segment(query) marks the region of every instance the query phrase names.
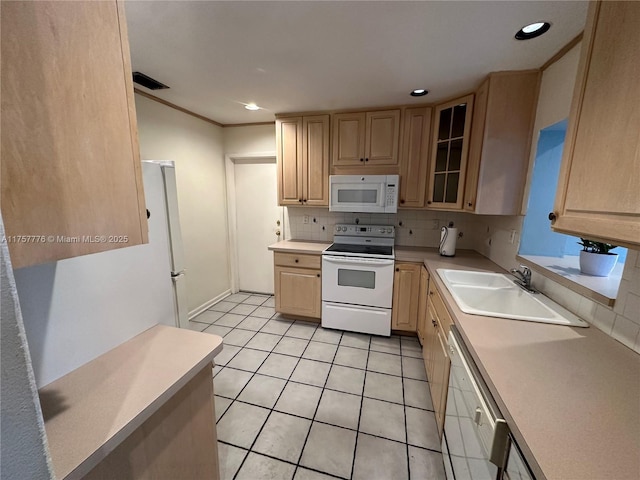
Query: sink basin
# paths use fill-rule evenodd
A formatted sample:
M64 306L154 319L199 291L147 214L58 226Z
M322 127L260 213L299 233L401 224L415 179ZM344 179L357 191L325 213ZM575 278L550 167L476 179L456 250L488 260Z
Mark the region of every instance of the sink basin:
M497 273L473 271L439 269L437 269L442 279L450 284L475 286L496 288L503 287L510 287L514 286L513 281L505 275Z
M513 283L512 279L507 275L496 273L443 269L437 271L459 307L464 312L469 314L538 322L581 327L588 327L588 324L548 298L541 294L532 294L525 291Z

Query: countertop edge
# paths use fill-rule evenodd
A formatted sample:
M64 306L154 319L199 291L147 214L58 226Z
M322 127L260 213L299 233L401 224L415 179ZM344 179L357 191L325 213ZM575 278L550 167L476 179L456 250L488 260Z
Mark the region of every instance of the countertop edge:
M213 364L213 359L223 348L223 343L221 338L215 335L206 334L213 342L210 347L206 347L204 351L209 350L208 353L200 353L195 355L201 358L186 370L165 389L156 396L153 400L132 416L130 420L114 433L74 466L66 465L62 470L56 463L56 457L51 448L52 439L47 431L47 437L51 451L54 470L57 477L63 479L80 479L88 473L114 450L139 427L164 405L167 401L189 382L195 375L209 364ZM179 329L162 325L155 325L120 345L46 386L42 388L40 392L47 392L47 389L55 389L57 382L91 364L102 359L130 342L139 341L144 336L151 336L158 331L162 334L173 333L183 337L187 330ZM47 424L47 420L45 420L45 431ZM200 333L188 331L190 336L191 333ZM53 436L60 438L59 434ZM60 441L56 437L55 441Z
M320 255L324 249L330 246L332 242L324 241L298 240L283 240L268 246L268 250L283 253L292 253L316 255Z
M474 341L470 337L463 324L468 323L467 315L459 310L453 298L436 270L440 268L456 268L460 269L493 271L506 274L505 270L487 258L477 254L482 265L465 265L463 259L454 260L455 266L438 265L445 260L435 254L432 258L425 258L424 264L430 274L430 278L434 283L443 300L445 307L451 316L483 378L508 424L511 431L525 458L537 479L542 480L549 478L557 478L558 472L552 471L545 472L540 464L536 455L527 442L522 430L522 425L518 425L508 406L503 399L500 390L493 380L492 375L483 362L482 357L474 345ZM473 316L476 322L501 320L490 317ZM591 324L589 330L597 331L593 335L606 335ZM611 347L618 349L623 346L611 343ZM579 327L567 327L557 326L561 328L568 328L573 329ZM524 429L531 428L530 424ZM603 337L603 341L609 341Z

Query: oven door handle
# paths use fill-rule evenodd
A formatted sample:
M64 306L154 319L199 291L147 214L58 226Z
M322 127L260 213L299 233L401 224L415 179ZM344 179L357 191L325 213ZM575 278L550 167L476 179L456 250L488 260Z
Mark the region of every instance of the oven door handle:
M343 265L353 264L358 265L367 265L365 264L384 266L390 265L390 266L394 265L395 260L391 259L370 258L354 257L347 257L327 255L322 256L323 261Z

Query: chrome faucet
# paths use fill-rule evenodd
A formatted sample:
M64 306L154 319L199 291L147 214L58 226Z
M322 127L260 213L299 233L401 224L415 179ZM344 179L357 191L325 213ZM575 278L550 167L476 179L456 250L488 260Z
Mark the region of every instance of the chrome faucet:
M525 290L530 293L538 293L531 285L531 277L532 273L530 269L526 266L520 264L520 270L514 268L510 270L510 273L516 277L515 283L519 286Z

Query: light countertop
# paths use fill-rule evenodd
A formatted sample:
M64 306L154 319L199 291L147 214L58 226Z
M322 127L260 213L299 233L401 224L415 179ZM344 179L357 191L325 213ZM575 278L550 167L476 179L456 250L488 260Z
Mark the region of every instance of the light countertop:
M458 250L455 257L441 257L435 248L424 248L395 246L396 261L424 263L430 273L430 278L440 292L480 371L519 445L538 479L585 480L621 479L640 479L640 356L594 327L578 328L465 314L458 307L437 273L438 268L492 271L506 273L501 267L474 251ZM297 253L313 253L318 250L303 251L304 242L295 242ZM313 242L314 248L321 250L318 243Z
M458 307L437 273L437 268L472 269L504 272L500 267L475 252L462 251L453 258L441 257L437 253L425 252L424 262L430 273L430 280L435 283L515 438L529 462L537 478L576 480L597 479L640 479L640 356L594 327L578 328L465 314Z
M313 254L321 254L322 251L331 245L331 242L310 241L288 240L284 240L268 246L268 249L274 251L284 253Z
M222 350L222 337L165 326L157 325L46 386L39 391L48 442L56 478L81 478L102 460L201 370L211 363L214 356Z

